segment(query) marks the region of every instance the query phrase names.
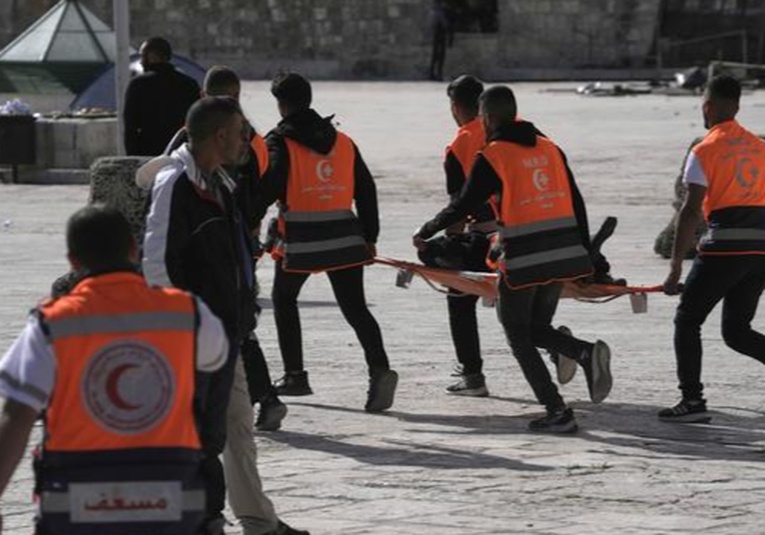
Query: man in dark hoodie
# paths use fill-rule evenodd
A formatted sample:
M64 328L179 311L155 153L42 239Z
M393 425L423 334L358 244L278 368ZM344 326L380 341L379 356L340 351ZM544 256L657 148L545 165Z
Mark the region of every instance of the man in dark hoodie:
M563 153L554 143L539 134L532 123L516 120L517 106L513 92L508 87L498 86L486 90L480 97L480 112L487 136L487 145L479 153L471 169L469 177L458 198L413 235L414 246L423 250L426 240L441 230L460 221L487 202L492 195L499 195L499 233L501 249L498 261L502 277L498 286L499 300L497 312L514 355L540 404L546 407L546 415L530 422L530 430L542 432L571 433L578 429L573 412L562 399L537 348L541 347L573 358L583 367L592 401L599 404L611 390L610 353L608 346L600 340L594 344L577 339L551 326L564 281L580 279L591 274L590 241L585 206Z
M141 62L144 72L130 81L125 94L124 120L125 126L124 136L126 153L130 155L155 156L162 154L164 148L179 128L183 126L186 114L190 107L199 97L199 87L195 80L177 70L171 63L172 49L168 41L160 37L152 37L144 42L140 47Z
M255 214L261 217L273 202L280 201L276 243L270 251L276 262L272 294L279 343L286 374L276 384L279 395L308 395L312 393L303 364L302 341L297 299L301 288L311 273L327 272L337 301L345 318L354 330L363 348L369 372L369 387L365 410L379 413L392 405L398 378L396 372L390 369L379 326L366 305L363 286L363 265L372 261L379 230L379 221L376 188L371 175L357 148L349 137L334 128L331 117L323 118L311 108L312 90L309 82L296 73L278 75L271 86L283 120L266 137L270 162L269 169L261 183L261 194L256 200ZM357 213L351 210L355 202Z

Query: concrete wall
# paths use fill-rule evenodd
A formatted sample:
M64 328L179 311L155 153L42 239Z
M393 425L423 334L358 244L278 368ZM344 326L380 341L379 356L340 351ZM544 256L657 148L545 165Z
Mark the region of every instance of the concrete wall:
M314 78L356 78L421 79L426 75L430 58L429 13L431 0L130 0L133 44L153 34L167 35L178 52L191 57L203 64L227 63L247 77L268 78L281 69L297 69ZM472 70L489 79L507 77L516 69L570 69L584 67L639 67L644 64L653 40L660 0L499 0L500 28L497 34L457 34L454 45L447 53L446 75ZM27 21L45 5L52 5L55 0L1 0L0 21L8 17ZM106 21L111 21L111 0L82 0ZM19 23L0 25L0 45L9 39L7 26L18 30Z

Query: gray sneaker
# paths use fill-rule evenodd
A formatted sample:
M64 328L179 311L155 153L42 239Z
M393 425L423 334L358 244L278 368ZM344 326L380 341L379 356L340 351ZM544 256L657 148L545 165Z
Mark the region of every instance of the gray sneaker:
M558 381L561 385L569 383L575 376L577 368L577 364L576 360L568 357L553 350L549 350L549 354L552 361L556 366L557 378ZM560 332L570 336L572 335L572 331L568 327L561 325L556 329Z
M476 397L487 397L489 393L485 383L485 376L481 373L477 373L475 374L463 375L460 380L446 387L446 393L453 395Z
M610 392L612 387L612 378L610 370L610 350L608 346L605 342L598 340L590 351L583 353L581 364L585 374L591 401L594 403L599 403L606 399Z

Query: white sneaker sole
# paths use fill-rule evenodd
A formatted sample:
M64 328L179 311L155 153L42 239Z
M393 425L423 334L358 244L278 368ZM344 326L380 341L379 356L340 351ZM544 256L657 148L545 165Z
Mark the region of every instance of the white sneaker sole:
M610 349L606 343L599 340L595 343L592 356L593 388L591 399L592 403L599 403L607 398L612 388L612 376L610 370Z
M574 378L578 366L576 360L570 358L559 353L557 355L556 373L558 382L561 386L568 383ZM572 335L572 331L568 327L560 325L557 329L560 332L570 336Z

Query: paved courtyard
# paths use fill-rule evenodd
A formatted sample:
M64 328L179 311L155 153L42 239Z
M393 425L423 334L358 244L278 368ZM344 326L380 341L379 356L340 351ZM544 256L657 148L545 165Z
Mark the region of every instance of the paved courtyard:
M326 277L313 276L300 296L306 361L315 395L288 399L290 412L280 432L258 434L261 473L267 490L285 520L314 534L390 535L567 534L750 534L763 532L765 488L765 368L723 347L717 310L704 328L704 382L714 421L704 426L672 426L656 421L657 409L677 399L671 339L675 298L651 294L647 314L633 315L627 298L599 305L564 300L556 319L584 338L606 340L612 348L613 393L602 405L590 404L582 373L561 391L577 412L581 430L576 436L539 436L527 432L528 418L541 412L508 349L492 308L481 309L479 318L490 398L472 399L444 395L454 357L448 329L445 299L418 280L407 291L394 286L395 270L374 266L366 271L367 298L382 328L391 361L401 376L396 404L386 415L363 413L366 385L361 349L334 302ZM653 239L670 218L673 183L688 143L703 132L699 98L657 96L593 98L546 90L561 86L516 84L520 113L564 147L587 203L593 228L609 214L620 218L615 235L603 248L616 274L635 284L661 284L669 266L652 252ZM443 148L454 132L443 83L317 83L314 89L316 109L329 114L355 139L378 183L382 231L378 248L380 255L414 260L410 236L415 229L444 205L446 199L440 165ZM63 225L68 215L87 201L87 186L0 186L0 347L4 352L25 322L25 312L45 295L53 279L65 271ZM27 456L1 502L7 534L30 533L32 476ZM275 378L282 371L268 296L274 264L266 259L259 268L264 308L259 334ZM264 131L276 124L276 111L266 83L246 83L242 101L253 122ZM765 92L743 96L741 122L765 134ZM762 314L754 325L765 330Z

